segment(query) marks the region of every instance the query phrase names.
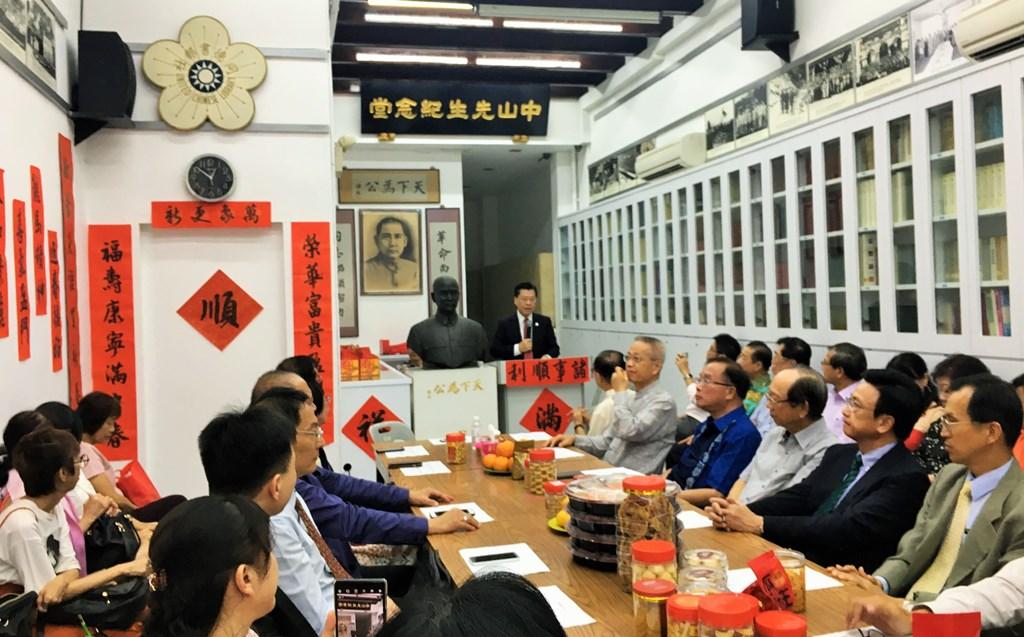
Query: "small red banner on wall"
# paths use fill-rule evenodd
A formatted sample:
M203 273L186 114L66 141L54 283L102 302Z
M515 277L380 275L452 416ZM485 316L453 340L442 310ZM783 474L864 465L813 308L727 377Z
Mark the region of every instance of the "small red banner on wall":
M90 225L88 235L89 291L93 389L112 395L120 400L121 416L116 423L114 435L103 450L109 460L134 460L137 455L137 381L135 351L132 251L131 225Z
M214 346L223 351L255 318L262 311L263 307L243 289L222 271L218 269L178 310L178 314Z
M590 381L590 368L588 359L584 357L525 360L511 360L505 362L505 385L510 386L536 386L570 384L580 384Z
M4 171L0 168L0 339L9 337L9 329L10 312L8 290L8 271L6 253L6 204L4 186Z
M52 371L57 372L63 369L62 324L60 290L60 273L58 255L58 240L56 231L47 231L49 263L50 287L51 343Z
M395 414L375 396L371 396L349 420L341 429L342 434L350 440L372 459L375 457L372 441L369 430L372 425L384 422L402 422Z
M529 431L538 432L545 432L553 436L565 433L571 419L572 407L549 389L542 389L537 398L520 420L520 424Z
M30 166L30 182L31 206L33 233L33 250L36 315L44 315L47 311L47 264L45 252L45 221L43 203L41 175L39 168L35 166Z
M333 397L337 380L333 374L333 309L331 283L331 224L326 222L296 222L291 224L292 281L295 355L308 355L316 361L322 378L326 419L324 425L325 445L334 442L333 415Z
M171 202L165 201L154 201L151 205L151 223L154 228L163 229L183 228L187 229L202 228L250 228L269 227L271 223L271 202L230 202L226 201L213 203L194 201Z
M65 293L67 320L67 336L65 345L68 357L68 375L69 403L74 409L82 396L81 364L80 355L80 331L78 307L77 270L77 246L75 234L75 204L74 200L72 151L70 139L58 133L58 144L60 171Z
M15 297L18 345L18 361L24 361L30 357L30 294L28 284L27 259L27 231L24 201L15 199L12 206L13 214L15 289Z

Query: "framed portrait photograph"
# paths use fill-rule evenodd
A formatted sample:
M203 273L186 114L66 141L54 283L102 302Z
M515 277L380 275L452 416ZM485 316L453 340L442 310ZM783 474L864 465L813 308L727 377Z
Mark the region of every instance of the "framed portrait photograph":
M421 295L422 291L421 216L418 210L360 210L359 218L360 222L361 258L360 278L362 295Z

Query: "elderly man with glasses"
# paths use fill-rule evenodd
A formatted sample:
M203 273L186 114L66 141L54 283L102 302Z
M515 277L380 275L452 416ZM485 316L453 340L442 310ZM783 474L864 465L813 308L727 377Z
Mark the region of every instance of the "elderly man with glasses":
M710 415L698 428L668 476L683 488L678 498L702 507L713 497L723 498L730 491L743 469L749 464L761 441L761 436L751 423L744 408L743 401L750 387L749 377L736 362L724 357L717 357L706 363L697 382L695 400L698 406Z

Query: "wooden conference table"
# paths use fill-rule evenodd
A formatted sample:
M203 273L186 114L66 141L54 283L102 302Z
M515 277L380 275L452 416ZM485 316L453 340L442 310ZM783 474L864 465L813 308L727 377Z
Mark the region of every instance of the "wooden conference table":
M474 532L429 536L430 544L453 579L460 585L471 577L471 572L459 553L460 549L526 542L549 568L550 572L531 575L527 578L537 586L557 585L585 611L595 619L596 623L566 630L571 637L627 637L633 634L632 598L623 591L617 574L581 567L571 560L568 537L556 534L547 528L544 498L527 492L522 481L483 473L478 454L472 453L466 464L449 466L451 473L407 478L400 469L389 470L388 465L399 462L445 460L446 447L433 445L428 441L400 442L375 445L382 475L389 476L397 485L409 488L433 487L449 494L458 502L474 502L495 519ZM683 538L686 548L710 548L726 552L731 568L742 568L752 558L777 546L760 537L743 533L727 533L706 528L685 530ZM836 588L807 592L807 611L804 615L809 625L809 635L822 635L845 629L845 619L850 599L866 593L850 585ZM559 474L611 466L587 454L582 457L555 461ZM431 455L389 461L380 453L387 450L421 444Z

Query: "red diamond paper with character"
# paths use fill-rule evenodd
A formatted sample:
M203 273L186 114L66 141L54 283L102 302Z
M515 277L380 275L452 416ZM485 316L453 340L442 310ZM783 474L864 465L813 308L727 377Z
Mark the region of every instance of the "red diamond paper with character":
M545 388L540 394L520 421L520 424L528 430L535 432L542 431L553 436L564 433L567 429L571 418L572 407L550 390Z
M241 288L222 271L218 270L195 294L178 309L178 314L218 349L223 350L249 325L262 310L262 306Z
M375 397L371 396L346 423L341 430L342 434L355 444L372 459L375 457L369 430L372 425L382 422L403 422L392 411Z

